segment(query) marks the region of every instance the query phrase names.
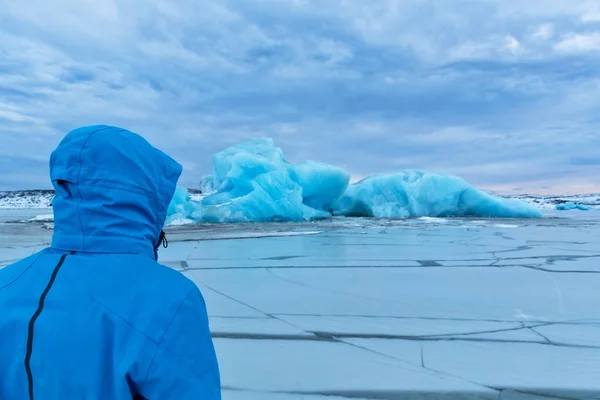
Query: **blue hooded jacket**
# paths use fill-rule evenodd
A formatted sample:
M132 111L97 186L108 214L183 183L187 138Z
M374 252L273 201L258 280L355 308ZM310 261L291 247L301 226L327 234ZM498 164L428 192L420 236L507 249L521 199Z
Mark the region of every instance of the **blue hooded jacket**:
M52 154L50 164L51 178L57 194L53 201L55 225L51 248L0 270L0 399L79 400L171 399L215 400L221 398L219 373L203 298L196 285L178 272L157 263L156 256L168 207L181 172L180 165L139 136L126 130L107 126L92 126L71 131Z

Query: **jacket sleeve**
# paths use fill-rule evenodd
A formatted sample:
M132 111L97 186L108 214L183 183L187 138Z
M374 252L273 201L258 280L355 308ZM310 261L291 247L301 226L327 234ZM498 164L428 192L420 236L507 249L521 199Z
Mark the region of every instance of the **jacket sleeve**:
M221 400L221 395L219 371L213 343L210 334L205 303L198 289L194 286L176 313L164 336L159 344L148 372L148 376L139 388L139 395L148 400L168 399L185 400Z

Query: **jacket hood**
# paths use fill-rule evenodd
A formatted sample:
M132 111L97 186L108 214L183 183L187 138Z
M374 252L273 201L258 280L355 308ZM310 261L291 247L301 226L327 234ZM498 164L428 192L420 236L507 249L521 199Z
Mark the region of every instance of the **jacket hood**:
M53 206L55 222L52 247L63 250L102 253L146 253L152 257L165 221L168 206L174 194L182 169L181 165L136 134L121 128L101 125L79 128L68 133L51 156L50 165L51 180L56 191Z

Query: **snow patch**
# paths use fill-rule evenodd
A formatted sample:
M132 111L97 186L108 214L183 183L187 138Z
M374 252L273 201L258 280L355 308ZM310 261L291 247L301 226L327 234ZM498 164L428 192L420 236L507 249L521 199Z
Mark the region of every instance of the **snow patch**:
M194 220L186 218L177 218L170 220L168 224L165 225L169 226L182 226L194 224L196 223Z
M448 223L448 221L447 219L432 217L420 217L419 220L424 222L427 223L437 223L441 224Z
M52 214L45 214L43 215L39 215L29 219L28 222L54 222L54 215Z

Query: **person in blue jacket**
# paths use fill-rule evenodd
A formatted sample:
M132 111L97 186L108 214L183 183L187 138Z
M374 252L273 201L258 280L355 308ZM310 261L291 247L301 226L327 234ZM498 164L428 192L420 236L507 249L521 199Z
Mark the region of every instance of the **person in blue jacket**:
M53 204L55 222L51 248L0 270L0 400L177 399L212 400L221 399L219 369L209 329L205 303L197 286L181 274L157 263L157 251L164 240L163 228L168 207L182 169L180 165L136 134L120 128L105 126L92 126L74 130L68 134L52 154L50 164L51 177L56 193Z

